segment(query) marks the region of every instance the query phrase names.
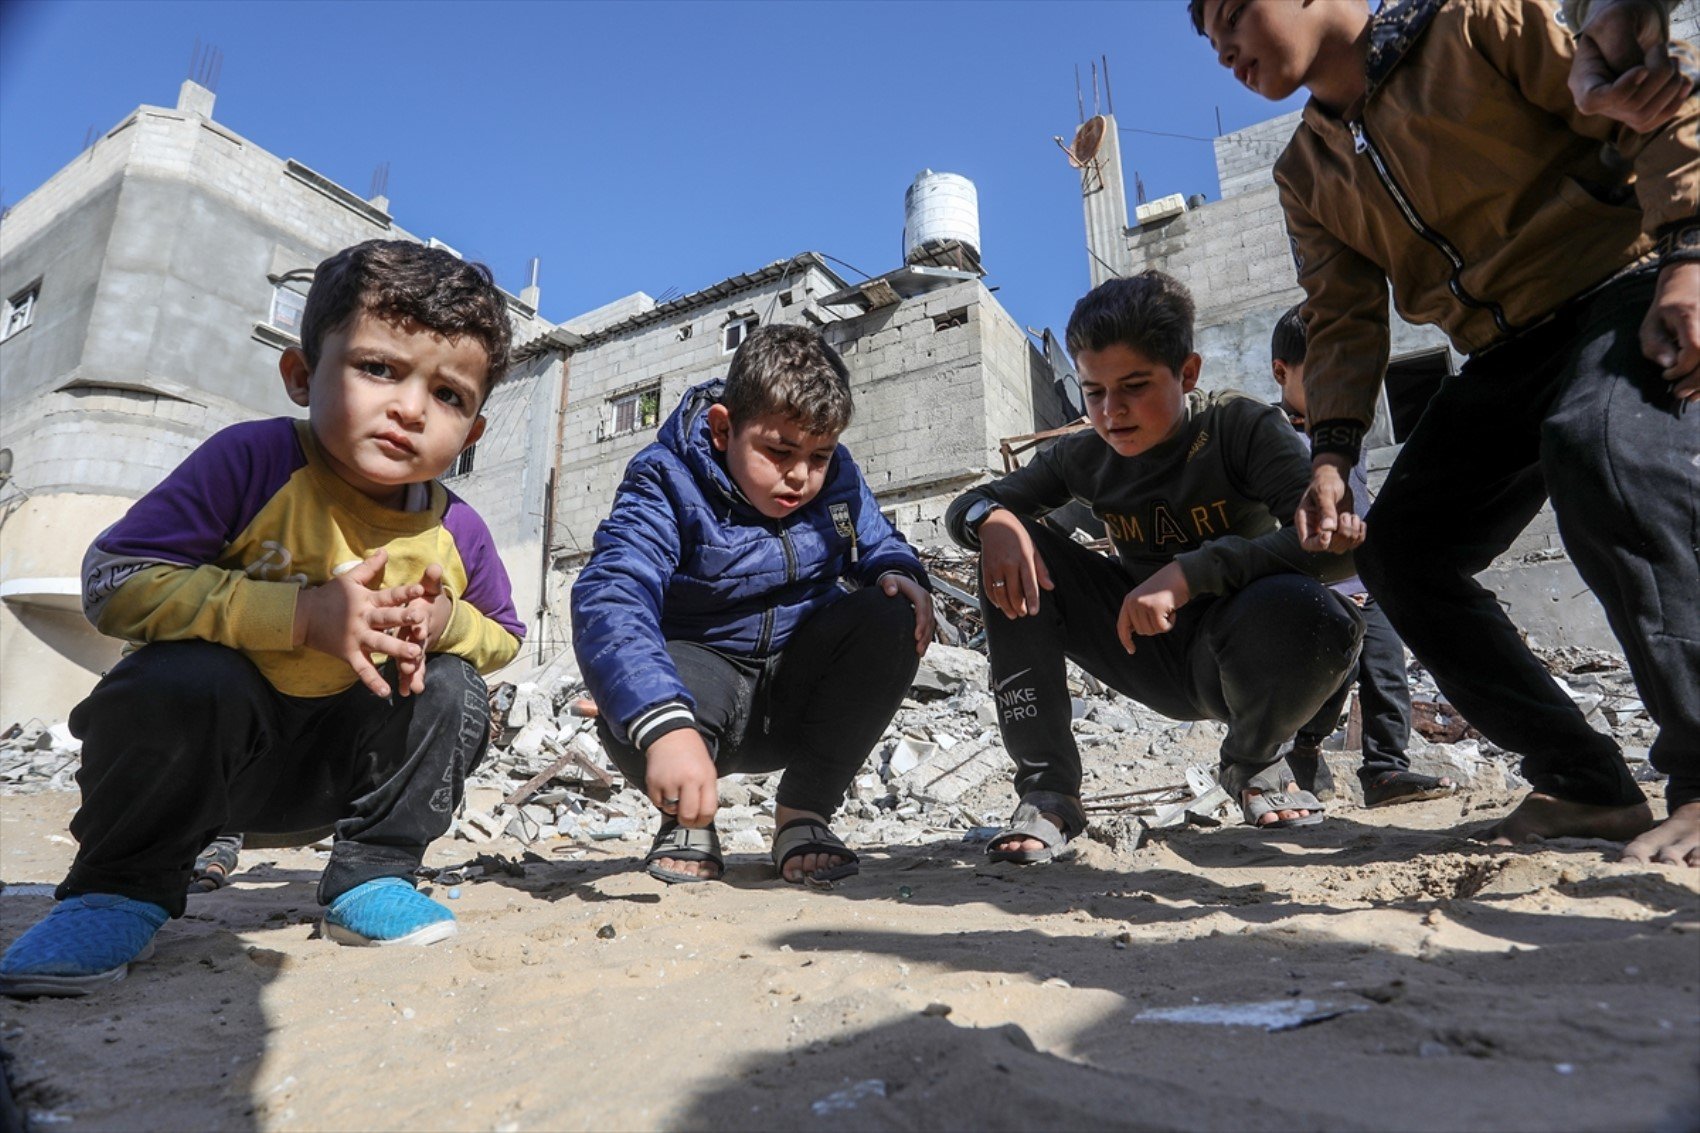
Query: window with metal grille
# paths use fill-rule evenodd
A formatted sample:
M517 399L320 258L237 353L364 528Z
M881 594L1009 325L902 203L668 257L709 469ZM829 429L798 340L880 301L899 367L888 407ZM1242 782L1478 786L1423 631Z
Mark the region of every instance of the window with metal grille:
M287 286L280 284L275 286L268 322L274 328L296 337L300 337L305 305L305 296Z
M35 284L14 296L7 302L3 327L0 327L0 341L7 339L31 325L39 293L39 284Z

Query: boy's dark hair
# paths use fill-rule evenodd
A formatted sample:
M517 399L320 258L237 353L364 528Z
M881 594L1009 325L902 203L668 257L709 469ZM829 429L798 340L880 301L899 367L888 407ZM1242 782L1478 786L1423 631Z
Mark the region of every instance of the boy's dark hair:
M1273 330L1271 345L1271 359L1288 365L1303 364L1306 358L1307 348L1306 328L1301 315L1302 304L1295 304L1280 317Z
M837 352L814 330L799 326L775 325L754 327L734 354L721 398L736 428L764 415L779 414L814 434L829 435L841 433L851 420L853 407L848 370Z
M358 310L381 317L410 320L450 338L470 338L484 347L489 361L485 395L503 378L509 365L512 333L504 299L484 264L466 262L445 250L406 241L372 240L341 250L318 265L306 300L301 329L302 346L309 368L316 368L324 338L346 324Z
M1188 0L1188 13L1195 31L1201 36L1207 35L1203 22L1203 7L1205 0Z
M1148 270L1131 277L1111 279L1094 288L1078 301L1068 322L1064 341L1071 357L1085 351L1100 351L1116 343L1131 347L1178 373L1187 357L1193 353L1194 305L1189 293L1179 281L1162 272Z

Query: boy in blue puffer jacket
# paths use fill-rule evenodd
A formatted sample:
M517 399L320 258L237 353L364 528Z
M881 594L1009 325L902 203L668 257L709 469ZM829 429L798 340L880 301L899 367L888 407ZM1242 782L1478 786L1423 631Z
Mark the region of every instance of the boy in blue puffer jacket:
M837 353L809 328L772 325L755 329L735 354L726 380L692 387L651 444L632 459L571 596L574 650L597 706L602 740L627 779L643 788L664 817L645 864L648 873L670 883L714 880L724 868L713 823L721 774L784 770L776 801L773 859L784 880L830 882L857 872L857 858L827 826L857 771L894 714L933 635L934 618L925 571L912 549L886 520L849 452L836 443L853 410L847 369Z

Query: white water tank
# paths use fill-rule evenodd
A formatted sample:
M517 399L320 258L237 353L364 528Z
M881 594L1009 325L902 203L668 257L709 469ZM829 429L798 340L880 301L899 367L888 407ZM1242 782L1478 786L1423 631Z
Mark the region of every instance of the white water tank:
M961 175L923 170L906 192L903 251L906 264L934 263L941 251L963 248L972 263L979 264L980 240L976 189L973 183Z

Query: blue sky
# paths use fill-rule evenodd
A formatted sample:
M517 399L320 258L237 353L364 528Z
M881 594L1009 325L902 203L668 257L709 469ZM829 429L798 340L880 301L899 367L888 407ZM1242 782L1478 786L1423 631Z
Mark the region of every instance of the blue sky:
M1129 183L1137 169L1150 196L1218 192L1210 144L1131 130L1208 137L1254 123L1299 105L1267 103L1238 87L1190 30L1182 0L1124 0L1118 3L838 3L773 0L757 3L284 3L54 2L5 0L0 10L0 199L13 204L77 155L90 129L107 130L139 103L172 105L197 39L223 51L215 118L272 153L297 159L364 195L384 162L396 223L489 263L502 285L518 291L531 256L542 257L543 315L558 322L633 291L690 291L802 250L818 250L875 275L900 264L904 190L922 168L961 173L977 183L987 280L1020 323L1059 328L1088 279L1077 177L1051 139L1076 128L1076 65L1092 112L1089 64L1107 55Z

